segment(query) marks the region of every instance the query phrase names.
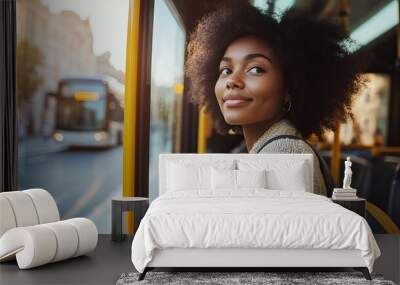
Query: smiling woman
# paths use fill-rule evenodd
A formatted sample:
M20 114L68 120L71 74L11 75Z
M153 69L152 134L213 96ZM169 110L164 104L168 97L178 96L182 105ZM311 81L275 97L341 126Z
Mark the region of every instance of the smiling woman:
M321 173L318 153L304 140L312 134L319 136L326 130L335 130L337 121L344 122L351 113L350 106L353 96L363 85L361 60L359 55L351 54L342 43L351 42L336 24L313 17L306 11L290 9L283 14L279 22L274 15L260 11L245 1L225 1L216 10L203 17L190 37L187 51L186 72L189 79L189 93L193 102L205 107L206 112L210 110L217 133L224 135L230 129L244 135L248 153L314 153L314 187L316 194L329 195L332 185L325 174L325 180L322 173L329 173L325 169Z
M319 135L326 129L334 129L336 120L343 120L351 113L349 108L353 94L361 88L363 81L360 74L362 70L360 57L350 53L342 43L351 41L335 23L317 19L305 11L290 9L283 14L279 23L273 15L261 11L244 1L227 1L202 18L191 35L187 50L186 73L190 82L189 93L193 102L204 106L211 111L217 131L224 135L229 129L233 129L238 133L245 133L244 126L251 123L259 122L262 116L263 122L272 117L276 118L277 113L271 114L272 108L270 104L281 104L284 110L291 109L284 114L306 138L313 133ZM247 107L256 113L250 112L239 120L229 120L231 114L225 113L222 98L225 86L237 86L241 88L230 88L230 91L255 100ZM250 93L256 85L263 96ZM268 103L264 100L276 100ZM261 129L265 129L264 122Z
M281 113L280 106L283 104L282 100L288 101L288 95L285 99L281 95L284 91L282 73L272 52L264 42L256 37L242 37L232 42L227 49L224 56L221 61L219 77L215 85L215 93L221 110L227 123L233 125L240 125L244 128L256 121L265 122L266 125L281 117ZM234 108L232 107L247 107L245 108Z

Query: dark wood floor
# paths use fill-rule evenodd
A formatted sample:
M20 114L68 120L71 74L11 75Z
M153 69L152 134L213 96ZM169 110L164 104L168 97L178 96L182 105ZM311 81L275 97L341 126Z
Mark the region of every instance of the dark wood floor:
M115 284L123 272L131 272L135 270L130 257L132 237L122 242L112 242L110 235L99 235L98 245L94 251L86 256L82 256L75 258L45 265L31 269L25 270L19 270L16 261L0 264L0 285L17 284Z
M0 264L0 285L11 284L115 284L122 273L135 271L130 259L132 237L123 242L118 243L112 242L109 235L100 235L97 249L87 256L83 256L27 270L19 270L16 262L11 262ZM400 283L400 235L377 235L375 236L383 255L375 261L374 273L380 273L384 275L386 279L392 280L396 283Z

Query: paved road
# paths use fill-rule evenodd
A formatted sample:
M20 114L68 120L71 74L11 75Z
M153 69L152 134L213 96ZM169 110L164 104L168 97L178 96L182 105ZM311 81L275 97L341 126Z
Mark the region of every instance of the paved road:
M122 196L122 147L109 149L101 150L86 149L67 150L27 157L23 157L19 159L19 189L36 188L44 188L50 192L56 200L62 219L77 217L87 217L93 220L96 224L100 233L111 233L111 196Z
M98 150L94 149L67 149L41 137L33 137L21 141L19 147L19 189L38 188L43 188L49 191L56 200L62 219L77 217L88 217L94 221L100 233L111 233L111 198L115 196L122 196L122 167L123 151L122 147ZM149 194L151 203L158 195L158 156L160 152L171 152L171 138L166 131L166 127L159 124L153 124L151 128L150 153L150 163Z

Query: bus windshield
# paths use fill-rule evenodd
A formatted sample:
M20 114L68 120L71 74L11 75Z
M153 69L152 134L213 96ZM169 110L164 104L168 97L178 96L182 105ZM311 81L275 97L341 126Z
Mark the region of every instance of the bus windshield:
M60 91L57 109L57 129L63 130L80 131L97 131L105 128L106 112L106 90L105 85L101 81L89 80L73 80L61 82Z

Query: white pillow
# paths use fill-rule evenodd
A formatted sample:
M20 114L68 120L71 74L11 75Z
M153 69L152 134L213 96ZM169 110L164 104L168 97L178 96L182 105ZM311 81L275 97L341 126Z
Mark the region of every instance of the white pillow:
M166 190L169 191L200 190L211 190L211 175L210 171L211 167L219 169L234 169L236 164L235 160L198 161L194 162L189 160L168 160L166 163L166 171L167 175L166 180Z
M297 161L268 161L244 159L239 159L237 162L239 170L247 170L266 169L266 174L267 188L273 190L305 191L310 188L310 184L313 181L309 181L308 170L308 166L305 160Z
M235 190L236 188L236 170L228 169L217 169L213 167L211 167L211 189L213 190L224 189L228 189Z
M295 163L291 168L284 171L277 169L269 170L267 173L268 188L272 189L294 191L301 191L305 192L307 188L307 180L306 169L304 166L305 162L304 161L300 163Z
M259 170L232 170L216 169L212 167L211 170L211 189L216 190L223 189L238 190L242 188L266 188L267 185L266 180L266 173L265 169Z
M235 170L236 174L237 189L238 188L267 188L267 172L264 168L260 170Z

